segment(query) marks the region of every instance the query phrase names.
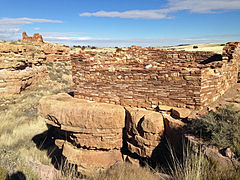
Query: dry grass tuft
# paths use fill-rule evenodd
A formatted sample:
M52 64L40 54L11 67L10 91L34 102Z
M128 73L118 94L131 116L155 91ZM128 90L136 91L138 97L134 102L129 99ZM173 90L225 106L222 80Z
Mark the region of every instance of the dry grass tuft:
M40 80L35 87L30 90L26 91L21 94L5 97L0 98L0 107L3 107L0 112L0 165L6 168L9 173L13 173L22 168L26 170L27 176L32 177L29 167L22 166L22 164L36 163L40 162L47 165L51 164L46 152L38 150L32 139L36 135L41 133L47 130L44 119L39 116L37 108L40 98L46 95L55 94L59 92L65 92L69 90L72 86L72 82L71 75L66 73L70 66L64 62L60 63L61 67L57 67L63 69L60 73L66 72L62 76L62 81L58 80L48 79ZM56 66L54 63L50 63L50 67L49 71L56 73ZM68 66L66 69L65 66Z
M100 172L94 175L93 179L96 180L137 180L156 180L160 178L156 175L154 175L150 168L146 167L139 167L135 165L133 165L129 163L121 163L117 164L108 169L108 170Z

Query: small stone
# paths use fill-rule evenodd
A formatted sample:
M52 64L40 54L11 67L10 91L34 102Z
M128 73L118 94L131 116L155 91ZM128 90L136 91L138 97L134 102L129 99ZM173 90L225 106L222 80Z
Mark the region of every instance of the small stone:
M182 118L180 119L186 118L191 114L192 110L184 108L174 108L176 107L172 108L172 114L178 118Z

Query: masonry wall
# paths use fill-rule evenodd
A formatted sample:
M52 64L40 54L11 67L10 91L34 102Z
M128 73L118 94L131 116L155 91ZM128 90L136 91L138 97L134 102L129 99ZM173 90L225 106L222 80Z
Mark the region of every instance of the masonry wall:
M239 59L238 44L227 44L223 55L217 54L210 52L204 52L168 51L155 48L150 48L132 47L127 50L114 53L99 53L88 51L83 51L77 54L71 54L73 79L75 84L74 89L74 93L76 97L95 101L129 106L150 108L160 104L165 105L197 109L210 103L220 96L237 82L238 64ZM229 54L225 54L228 50Z
M223 50L222 59L221 61L213 62L207 64L207 67L202 69L201 72L201 88L200 92L201 96L201 106L205 106L214 101L226 92L226 90L227 90L232 87L237 83L238 79L239 66L240 56L240 48L239 43L233 42L231 43L227 43Z

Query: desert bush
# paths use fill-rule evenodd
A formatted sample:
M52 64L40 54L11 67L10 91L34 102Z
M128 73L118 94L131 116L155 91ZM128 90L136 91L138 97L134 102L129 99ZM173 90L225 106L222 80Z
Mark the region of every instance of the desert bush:
M118 52L122 51L122 48L118 48L117 47L116 52Z
M53 67L53 62L46 62L46 65L52 67Z
M67 69L64 69L63 72L64 74L69 75L71 74L71 71Z
M197 46L193 46L193 49L197 49L199 47Z
M49 72L49 76L51 80L56 81L58 79L58 75L53 72Z
M62 71L62 69L58 69L60 68L56 69L56 71L57 73L61 73Z
M192 121L188 128L188 133L189 133L202 138L208 143L216 146L220 148L223 148L230 147L233 152L235 153L237 158L239 158L240 156L240 116L239 111L235 110L232 106L225 106L227 107L220 108L215 112L212 111L203 116L199 119Z

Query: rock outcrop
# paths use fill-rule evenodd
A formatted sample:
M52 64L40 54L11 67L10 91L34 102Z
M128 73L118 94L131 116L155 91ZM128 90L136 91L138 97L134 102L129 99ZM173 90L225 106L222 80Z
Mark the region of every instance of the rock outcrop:
M149 111L144 109L136 108L126 108L126 112L127 116L126 121L126 135L125 140L127 144L128 149L131 153L135 153L141 157L146 158L151 158L152 154L154 150L159 144L163 136L164 130L164 124L162 114L157 112Z
M46 61L70 61L70 48L66 46L59 45L59 44L46 43L43 45L43 49L46 56Z
M43 117L45 117L47 123L58 128L59 128L59 134L65 134L64 138L56 139L56 144L61 149L63 149L63 155L67 157L68 161L73 164L77 164L79 168L87 169L88 168L106 168L118 161L122 161L120 149L122 146L122 132L125 125L125 111L123 107L104 103L99 103L73 98L66 94L59 94L54 96L48 96L41 99L39 103L39 111Z
M47 124L55 127L58 135L54 143L62 150L62 154L67 158L70 163L78 165L81 171L88 169L101 168L106 168L118 161L123 161L121 150L125 142L127 145L127 150L131 153L136 154L140 157L145 158L150 158L154 150L162 140L164 129L163 117L161 113L137 108L123 107L119 105L115 105L95 102L74 98L67 94L62 93L52 96L47 96L42 98L39 103L39 111L41 116L45 118Z
M15 94L19 93L36 82L37 79L46 75L46 68L45 63L46 59L45 54L42 49L37 46L27 45L4 44L0 44L0 94L2 95Z
M70 65L70 48L62 45L49 43L33 43L31 44L17 41L15 42L4 42L0 43L0 95L8 95L15 94L19 93L32 85L36 82L39 77L47 77L47 73L46 62L51 61L68 61Z

